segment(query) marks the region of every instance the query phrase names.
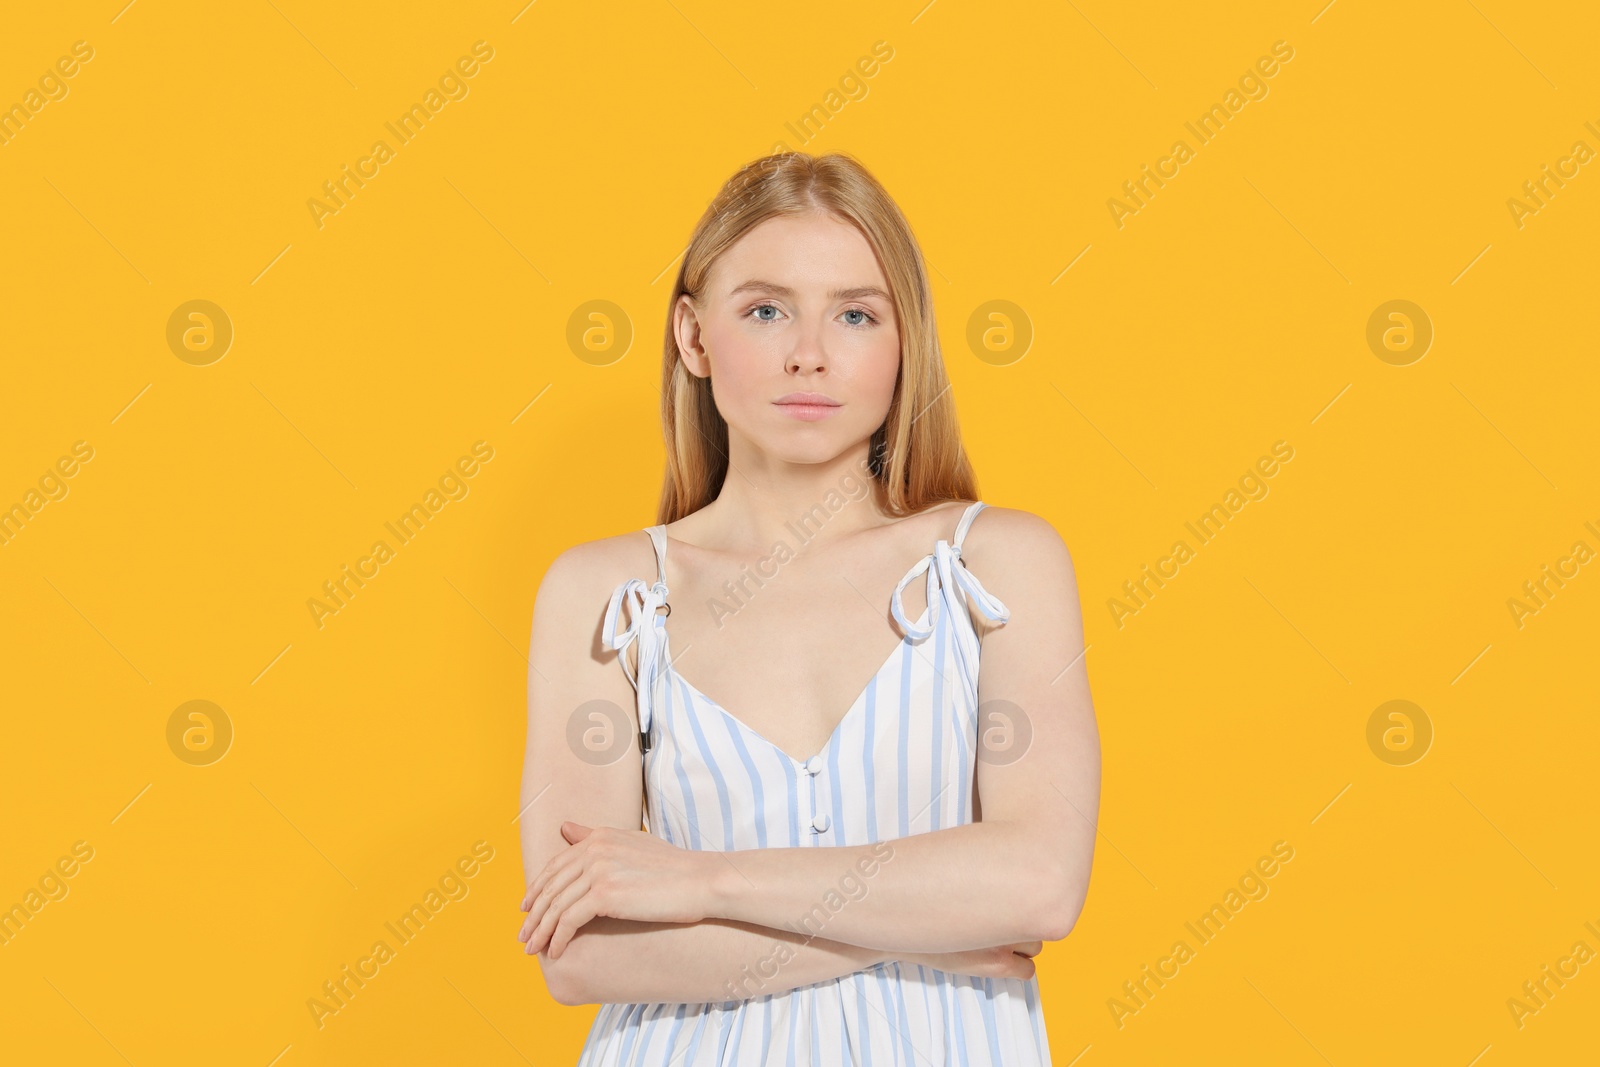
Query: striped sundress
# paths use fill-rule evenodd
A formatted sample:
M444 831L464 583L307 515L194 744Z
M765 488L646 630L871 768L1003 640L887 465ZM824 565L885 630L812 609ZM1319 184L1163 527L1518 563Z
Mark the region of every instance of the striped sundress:
M890 610L904 637L845 714L823 749L806 759L794 759L695 688L673 670L666 627L665 525L647 527L659 564L656 584L630 578L613 593L602 630L606 647L616 649L636 694L644 758L645 821L650 832L679 847L725 851L771 847L831 847L870 844L970 823L976 755L979 642L966 602L995 624L1007 622L1010 612L967 570L959 552L963 538L983 503L978 500L963 512L952 544L942 539L898 581ZM799 988L750 996L757 983L725 1002L602 1004L578 1060L579 1067L708 1067L712 1065L879 1065L883 1067L954 1065L1025 1067L1050 1063L1037 980L982 978L893 961ZM915 622L904 617L902 589L926 572L928 606ZM638 669L630 668L625 646L637 642ZM826 925L793 928L826 938ZM631 623L616 626L625 600Z

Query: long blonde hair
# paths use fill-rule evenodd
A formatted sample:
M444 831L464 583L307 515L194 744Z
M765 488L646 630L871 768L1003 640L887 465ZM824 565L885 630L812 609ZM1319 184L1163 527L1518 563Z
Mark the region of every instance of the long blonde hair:
M964 451L943 362L924 262L911 228L890 195L856 159L839 152L815 157L801 152L783 152L749 162L727 181L696 224L668 306L661 391L666 468L657 521L666 524L695 512L717 498L728 471L728 427L714 403L710 379L691 374L682 360L673 326L674 309L684 293L699 301L710 270L719 255L755 226L772 217L805 215L820 209L860 230L884 269L899 329L901 360L895 395L884 423L871 437L869 471L883 487L887 510L897 516L915 513L946 500L977 499L976 477Z

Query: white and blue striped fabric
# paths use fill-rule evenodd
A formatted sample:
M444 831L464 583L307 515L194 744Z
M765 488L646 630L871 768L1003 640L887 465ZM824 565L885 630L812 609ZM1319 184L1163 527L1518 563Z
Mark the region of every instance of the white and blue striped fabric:
M983 502L964 510L952 543L942 539L899 580L890 606L904 638L844 715L823 750L802 760L787 754L698 690L673 670L661 605L666 602L664 525L648 527L659 565L655 585L631 578L614 591L602 632L607 647L624 650L620 658L636 693L644 744L645 819L649 832L683 848L726 851L772 847L831 847L873 844L971 822L976 760L979 643L966 603L997 625L1009 620L1009 610L987 592L961 561L960 544ZM1028 1067L1050 1063L1037 980L979 978L895 961L791 990L760 994L761 962L752 958L749 968L729 979L747 985L725 1002L601 1004L581 1054L578 1067L735 1067L821 1065ZM927 575L927 608L915 623L904 618L902 589L923 572ZM826 938L827 907L822 907L795 931ZM637 642L638 668L630 668L625 646ZM857 894L871 882L858 876L844 884ZM618 616L627 599L631 624L618 630Z

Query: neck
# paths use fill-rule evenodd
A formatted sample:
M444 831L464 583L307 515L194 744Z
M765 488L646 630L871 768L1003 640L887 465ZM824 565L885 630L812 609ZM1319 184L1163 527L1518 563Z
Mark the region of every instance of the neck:
M884 510L883 490L868 468L869 444L864 441L856 448L824 463L794 463L747 450L730 450L730 468L718 497L701 512L710 538L727 551L767 552L780 542L789 545L797 554L804 553L809 545L822 546L843 537L893 521Z

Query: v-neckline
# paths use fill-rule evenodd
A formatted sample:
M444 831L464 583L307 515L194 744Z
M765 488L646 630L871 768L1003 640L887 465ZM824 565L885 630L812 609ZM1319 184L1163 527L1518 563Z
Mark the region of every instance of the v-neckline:
M865 703L866 698L882 676L896 661L911 639L903 633L901 639L861 689L838 721L818 752L804 759L796 758L770 740L678 672L670 654L670 635L668 639L668 653L664 658L663 670L738 728L760 742L775 753L788 759L797 767L804 767L813 759L821 758L833 748L848 722ZM915 629L924 629L933 607L931 601L913 625Z

